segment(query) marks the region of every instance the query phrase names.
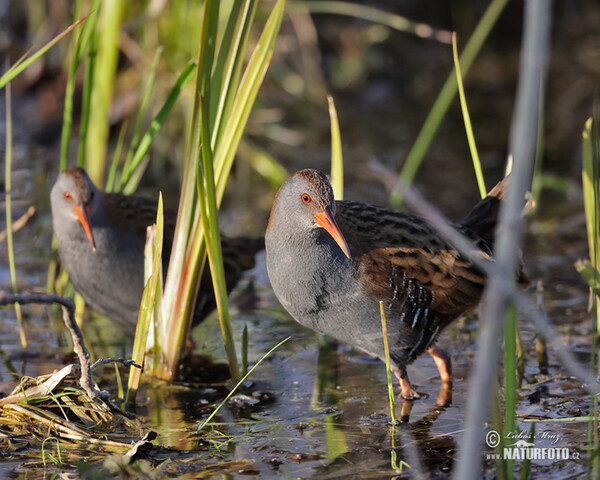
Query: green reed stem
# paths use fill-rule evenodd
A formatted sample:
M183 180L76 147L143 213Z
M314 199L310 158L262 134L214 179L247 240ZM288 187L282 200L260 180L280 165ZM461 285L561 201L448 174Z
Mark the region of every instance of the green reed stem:
M248 327L245 322L242 334L242 353L241 351L242 359L242 364L241 371L242 377L246 375L248 371Z
M126 162L126 166L123 170L120 182L120 191L126 194L130 194L134 192L137 187L138 182L134 180L134 175L140 166L151 145L154 138L158 132L164 125L169 114L187 83L190 79L192 74L196 68L196 62L189 62L178 77L161 108L152 121L144 135L135 147L135 151L131 156L129 163ZM132 141L132 147L134 146Z
M299 9L299 4L303 7L308 9L312 13L319 13L344 15L353 17L387 26L398 31L410 33L422 38L431 38L444 43L450 43L450 38L451 32L445 30L435 29L429 25L420 22L416 22L392 12L385 11L371 7L358 4L358 2L330 1L321 1L310 1L298 2L294 6Z
M456 75L452 73L445 83L425 121L417 138L406 159L399 178L409 185L414 178L443 118L456 95L457 87ZM474 31L460 56L460 66L462 71L465 76L475 58L509 0L492 0ZM393 190L390 197L390 204L397 209L402 204L402 196L397 190Z
M587 275L577 266L590 285L592 298L592 320L595 325L596 333L592 335L591 348L591 370L600 373L600 360L598 362L597 339L600 334L600 297L598 293L598 280L600 276L600 218L600 143L598 105L596 104L591 118L586 122L583 133L583 161L582 178L587 229L590 257L590 261L586 268ZM598 451L600 446L599 421L595 418L588 423L588 474L597 479L600 475L600 455ZM596 396L590 395L589 403L590 411L594 416L598 410L598 400Z
M467 137L477 181L480 193L482 199L486 197L487 193L480 160L477 149L474 135L464 90L457 48L456 32L453 32L452 37L452 44L454 64L459 94L460 101L465 127Z
M344 184L343 156L342 151L341 137L338 117L334 101L332 95L327 96L329 110L331 137L331 183L334 193L335 200L343 200Z
M63 123L61 135L61 142L60 159L59 163L61 171L67 168L67 164L73 119L73 109L75 89L75 77L86 49L96 25L98 16L97 13L100 4L100 0L94 0L91 6L88 19L83 26L79 35L73 38L72 45L72 57L70 62L65 91L65 96L63 114ZM80 16L82 0L77 0L75 4L75 19Z
M231 13L222 38L220 47L215 59L215 66L213 70L212 85L220 85L220 89L212 88L210 94L210 115L209 120L212 131L211 147L214 152L221 137L232 108L240 83L241 74L246 52L250 30L256 13L257 4L256 0L246 0L239 2L234 2Z
M232 396L243 383L262 362L265 359L274 351L279 347L289 340L292 337L287 337L272 348L258 360L256 364L249 370L247 374L240 379L235 386L209 416L198 425L197 430L199 431L203 429L226 403L228 399Z
M155 85L157 71L164 48L159 46L156 50L149 74L144 90L143 90L140 104L136 118L129 148L127 152L125 163L122 170L124 172L129 172L131 168L131 164L135 151L135 149L138 145L143 120L147 110L151 94ZM126 173L130 176L131 176L131 173Z
M159 194L156 224L149 228L149 234L147 239L145 256L146 260L146 281L142 297L138 318L132 353L132 360L139 365L144 365L146 346L154 312L159 309L155 309L157 297L161 297L162 287L162 258L164 223L163 205L162 194ZM138 367L131 366L128 382L127 392L125 398L125 404L134 402L139 385L142 371ZM151 257L151 269L148 269L148 261Z
M12 134L12 106L11 83L6 83L6 130L5 153L5 203L6 235L10 275L12 288L15 295L18 291L16 273L14 250L12 222L12 184L11 180L12 170L12 155L13 151ZM20 339L22 348L27 348L27 340L21 312L20 305L15 302L15 312L19 325Z
M5 72L0 78L0 89L4 88L7 84L15 78L34 62L38 59L76 27L86 20L87 16L74 23L29 57L26 55L20 59Z
M92 94L98 51L97 21L92 22L92 32L90 36L88 53L85 59L84 78L81 102L82 102L81 111L81 116L79 124L79 140L77 156L77 166L83 167L86 159L87 141L89 128Z
M385 357L386 372L387 378L388 393L392 423L396 422L394 395L391 371L388 338L386 317L385 315L383 301L379 301L379 305L383 338Z
M98 32L98 55L94 71L93 88L91 92L91 103L94 107L89 110L89 123L87 131L87 137L85 165L90 178L98 185L104 185L103 177L105 166L109 132L108 118L113 95L119 49L119 39L125 0L102 0L98 24L101 28Z

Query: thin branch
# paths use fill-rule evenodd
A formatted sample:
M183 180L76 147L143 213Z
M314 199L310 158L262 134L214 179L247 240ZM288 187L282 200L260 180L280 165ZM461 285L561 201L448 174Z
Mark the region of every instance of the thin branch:
M24 304L60 304L63 314L63 320L73 339L73 349L79 359L81 372L80 381L80 385L86 392L91 399L99 398L109 405L112 409L128 417L132 415L122 411L111 399L109 392L99 390L93 381L91 375L90 354L85 346L84 341L83 334L75 319L75 304L71 297L65 297L54 294L35 292L24 292L15 294L0 292L0 306L4 306L11 305L15 303ZM93 367L98 366L99 362L108 363L102 360L95 363Z

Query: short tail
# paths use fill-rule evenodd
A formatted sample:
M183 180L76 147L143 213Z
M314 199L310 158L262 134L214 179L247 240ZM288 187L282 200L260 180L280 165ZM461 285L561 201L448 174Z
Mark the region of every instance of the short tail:
M511 176L508 175L498 183L490 190L485 198L478 202L464 219L459 223L466 229L474 233L483 240L488 247L493 250L494 235L498 219L498 214L501 203L504 199ZM527 213L533 207L534 203L530 193L528 191L524 201L523 214ZM524 285L528 284L529 280L521 268L517 273L517 279L519 284Z
M462 226L475 233L488 245L492 247L495 229L497 222L499 209L501 202L505 196L510 176L507 176L502 180L488 193L486 197L479 201L460 223Z

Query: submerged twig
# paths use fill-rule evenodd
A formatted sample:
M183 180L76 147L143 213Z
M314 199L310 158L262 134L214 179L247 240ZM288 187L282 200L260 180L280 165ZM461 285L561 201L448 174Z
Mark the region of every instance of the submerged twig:
M35 214L36 210L35 206L31 205L23 215L17 219L12 222L12 232L14 233L23 228L27 223L31 217ZM7 239L7 229L0 231L0 244Z
M72 298L51 293L31 292L24 292L17 294L3 293L0 294L0 306L10 305L15 303L26 304L36 303L39 304L60 304L63 314L63 320L73 339L73 349L79 359L80 365L80 385L86 392L91 399L99 398L108 404L113 410L129 417L129 415L121 410L117 405L112 402L109 392L100 390L92 380L91 375L90 353L85 346L84 341L83 334L75 319L75 305ZM93 365L97 366L98 362Z
M137 368L142 369L142 367L134 361L130 359L120 358L109 358L107 359L99 359L91 365L90 369L93 370L100 366L111 363L119 363L126 367L130 367L132 366Z

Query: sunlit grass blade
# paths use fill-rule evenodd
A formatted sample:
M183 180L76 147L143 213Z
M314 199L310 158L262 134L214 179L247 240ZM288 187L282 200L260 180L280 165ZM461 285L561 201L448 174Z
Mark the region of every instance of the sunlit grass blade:
M6 86L8 82L9 82L15 78L34 62L38 59L76 27L86 20L87 16L74 23L29 57L20 59L17 63L8 69L0 78L0 89Z
M104 185L103 177L105 168L109 131L108 119L113 95L119 49L119 38L124 7L124 0L102 0L98 22L98 55L94 71L93 88L91 94L91 102L93 106L89 112L89 123L87 132L85 165L90 178L98 185Z
M256 172L268 181L272 188L277 189L281 186L290 175L287 169L280 164L274 157L264 150L254 145L251 145L243 140L240 145L238 153L243 160L247 161Z
M88 132L89 128L92 97L92 93L94 82L98 50L97 21L91 22L91 31L88 50L84 65L84 79L81 100L81 115L79 125L79 140L77 156L77 164L80 168L84 166L86 158Z
M425 121L423 126L406 159L400 174L400 178L404 183L411 184L436 133L438 128L457 92L457 83L456 76L453 72L445 83ZM466 45L460 57L460 64L463 75L466 75L475 58L509 0L492 0ZM391 205L398 209L402 202L402 196L397 190L393 190L390 199Z
M396 421L394 395L391 373L389 348L386 318L384 308L383 301L379 301L379 305L381 322L383 337L386 370L389 402L391 418L393 423L397 422Z
M185 164L174 243L170 260L163 304L165 322L161 327L169 340L163 346L165 360L163 365L155 365L155 374L163 378L170 379L180 359L182 347L190 327L193 308L199 284L198 278L204 266L206 255L206 246L202 215L198 207L197 191L199 182L198 175L199 166L198 161L201 155L202 123L202 107L201 98L208 86L207 77L210 73L214 56L214 46L216 39L219 6L218 2L207 0L204 4L202 27L200 36L194 92L194 103L186 141ZM213 43L212 47L207 46L209 42Z
M204 265L206 248L204 242L204 224L195 199L196 189L202 181L201 190L211 183L204 178L196 180L198 157L208 161L212 153L209 142L201 142L201 138L213 138L211 132L205 132L210 125L202 125L202 104L210 98L204 89L215 88L208 80L212 70L213 48L204 49L208 38L215 44L214 15L217 6L212 2L205 2L203 26L198 57L198 70L196 74L196 90L193 113L186 142L186 160L177 223L165 290L163 306L164 316L170 319L169 324L164 326L165 336L170 341L164 346L166 363L157 374L165 378L171 378L180 357L183 343L189 329L191 316L198 287L198 276ZM228 176L243 132L271 57L275 40L283 16L284 2L280 0L272 10L232 102L231 112L224 121L223 135L219 137L213 159L215 175L215 205L219 206ZM237 371L237 359L232 348L227 348L231 372ZM224 343L233 342L229 335L230 328L222 323L222 330L225 334ZM219 249L219 238L209 233L209 240ZM227 295L218 291L214 294L225 299ZM204 119L211 108L205 105ZM206 177L208 169L203 165L202 174ZM218 268L217 261L214 266Z
M480 161L478 153L467 104L466 97L464 90L457 47L456 32L453 32L452 37L453 56L460 101L465 127L467 137L477 181L482 200L487 194L487 190L486 188Z
M236 392L239 387L252 373L262 362L265 359L270 356L270 354L290 339L292 337L287 337L272 348L258 360L256 364L241 378L235 386L217 407L213 411L209 416L198 425L197 430L199 431L203 429L226 403L229 398Z
M201 168L197 174L197 186L208 256L209 264L215 297L221 328L222 335L230 369L231 376L234 381L238 380L240 376L232 329L230 322L226 283L221 250L221 240L218 223L218 208L216 203L212 154L210 147L210 135L207 122L208 110L203 107L202 136L202 145Z
M234 2L228 23L225 30L213 69L212 84L220 87L220 89L211 89L210 124L212 130L211 147L214 152L225 125L224 119L229 117L236 91L239 87L241 73L249 36L250 28L254 20L257 4L256 0L245 0L241 2Z
M125 163L123 167L123 172L129 172L135 149L138 145L142 126L142 122L147 110L151 94L153 90L156 79L156 75L164 47L158 47L155 53L154 59L150 69L149 75L144 89L142 94L137 116L135 122L129 148L127 152Z
M91 34L95 27L98 18L97 11L101 0L95 0L91 6L91 12L88 16L88 19L83 26L79 35L73 38L72 47L72 56L69 68L66 87L63 114L63 123L61 135L61 145L59 165L62 172L67 166L69 146L73 121L73 111L75 88L75 76L80 64L85 50L89 42ZM75 19L80 16L81 5L82 1L78 0L75 6Z
M11 180L12 174L12 154L13 150L12 135L12 99L10 82L6 86L5 118L6 122L5 133L5 204L6 236L11 283L14 294L18 293L15 263L13 237L12 206L12 184ZM15 311L19 326L20 336L20 340L22 348L27 348L27 340L20 307L19 303L15 303Z
M298 4L306 8L312 13L319 13L345 15L385 25L396 30L413 34L422 38L431 38L444 43L450 43L451 32L446 30L436 29L424 23L413 21L394 13L359 4L359 2L329 1L305 1Z
M278 0L269 17L247 67L234 100L229 118L222 136L215 152L214 157L217 203L220 204L225 188L226 180L230 170L246 124L248 119L272 56L275 41L279 31L285 7L285 0Z
M132 354L132 360L139 365L143 365L145 356L148 336L151 326L153 315L158 309L154 309L157 298L161 294L162 278L162 255L164 224L163 205L162 194L159 194L156 224L148 228L148 235L146 243L146 282L139 312ZM133 402L138 389L141 376L141 370L132 366L129 375L127 392L125 403Z
M583 162L582 179L588 239L591 263L595 268L599 268L600 224L599 226L600 216L599 212L600 198L600 157L598 153L597 134L598 125L590 117L586 122L583 134Z
M327 96L330 120L331 140L331 183L334 193L335 200L343 200L344 186L344 182L343 159L341 137L338 117L334 101L332 95Z
M116 179L119 162L124 143L128 125L127 120L122 124L116 146L113 155L105 185L105 191L109 192L113 192L115 188Z
M147 153L155 136L165 123L170 112L196 67L195 62L190 62L186 66L178 78L161 108L152 121L148 129L137 145L135 145L135 151L132 155L130 161L123 170L120 182L120 190L126 194L130 194L134 192L137 187L138 182L133 180L135 172L139 169L144 157Z
M596 330L596 335L592 335L591 344L591 365L592 371L600 372L600 362L598 358L597 346L598 334L600 334L600 297L597 290L598 276L600 268L600 144L598 102L596 102L593 116L586 122L583 133L583 162L582 177L586 220L590 257L590 264L575 264L591 287L591 300L592 320L595 324ZM588 461L588 472L592 478L600 477L600 442L599 423L597 418L588 422L588 449L590 453ZM598 409L598 397L590 395L589 404L590 412L596 413Z

